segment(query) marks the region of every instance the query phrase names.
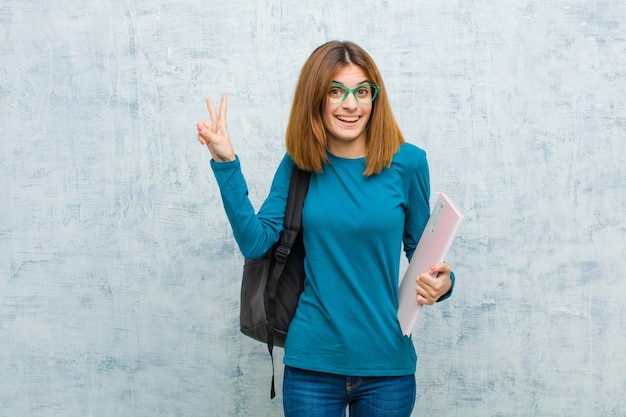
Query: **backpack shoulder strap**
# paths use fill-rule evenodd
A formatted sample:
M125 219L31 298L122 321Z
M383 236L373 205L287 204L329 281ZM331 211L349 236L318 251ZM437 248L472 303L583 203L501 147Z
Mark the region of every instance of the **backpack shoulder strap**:
M294 165L290 180L290 184L284 220L283 230L281 233L280 242L275 251L275 264L268 285L268 295L269 301L272 305L275 299L278 282L282 274L290 252L292 247L301 228L302 210L307 191L309 186L310 172L302 170ZM274 318L272 313L268 319L272 321L268 325L268 329L271 334L268 334L268 346L271 352L273 345L273 336Z
M271 276L267 285L268 305L267 344L269 353L272 359L272 369L271 398L275 398L273 353L274 341L274 333L276 309L275 302L279 280L283 272L292 247L301 228L302 216L302 210L309 185L310 176L311 172L300 169L294 164L291 176L283 227L279 244L276 248L274 255L276 261L273 268Z
M305 198L308 191L310 176L311 172L302 170L294 165L291 175L283 228L283 233L281 233L280 243L279 247L284 247L288 249L292 247L301 228L302 216L302 210ZM285 256L285 261L288 254L281 253L280 256ZM277 258L277 263L283 260Z

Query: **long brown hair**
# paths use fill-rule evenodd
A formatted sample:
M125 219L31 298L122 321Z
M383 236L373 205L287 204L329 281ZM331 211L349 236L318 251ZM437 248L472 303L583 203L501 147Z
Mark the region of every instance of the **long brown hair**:
M294 99L286 133L286 148L296 165L305 170L322 173L323 164L328 163L326 131L322 119L322 113L327 100L328 90L335 74L342 67L349 64L357 65L363 70L370 82L381 86L377 97L372 104L372 111L366 129L366 167L363 174L367 176L380 173L383 168L390 166L394 155L405 141L392 113L389 101L382 77L374 61L365 50L351 42L332 41L318 47L304 64L296 87Z

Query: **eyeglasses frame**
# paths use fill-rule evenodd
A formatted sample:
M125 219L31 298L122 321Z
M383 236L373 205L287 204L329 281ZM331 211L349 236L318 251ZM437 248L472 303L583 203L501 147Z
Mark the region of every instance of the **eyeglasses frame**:
M338 101L334 101L329 98L329 101L334 104L340 104L344 102L347 98L351 92L357 103L362 104L368 104L373 102L377 96L381 86L371 83L363 83L359 85L352 89L350 89L346 86L341 83L336 82L332 82L330 87L338 87L344 89L345 93L342 99ZM372 98L368 101L364 102L359 99L356 94L356 91L363 87L369 87L373 89Z

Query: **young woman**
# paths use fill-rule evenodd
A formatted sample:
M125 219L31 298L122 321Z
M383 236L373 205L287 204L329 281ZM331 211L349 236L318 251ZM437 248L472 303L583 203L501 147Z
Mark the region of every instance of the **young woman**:
M277 170L267 199L256 214L247 196L247 187L228 133L226 121L227 95L222 96L219 112L207 98L210 120L197 123L198 139L212 154L211 165L220 188L224 206L240 249L246 258L253 259L262 255L278 240L283 224L290 174L294 164L312 173L302 216L306 279L304 289L284 347L283 405L286 417L344 416L347 407L352 417L406 417L412 413L416 391L414 376L417 358L411 338L403 337L397 317L399 268L402 244L407 257L411 258L429 216L429 174L425 151L406 143L393 116L380 72L370 56L354 43L333 41L318 47L303 66L297 86L286 134L287 152ZM446 264L436 264L416 278L416 297L421 304L431 305L450 296L454 277Z

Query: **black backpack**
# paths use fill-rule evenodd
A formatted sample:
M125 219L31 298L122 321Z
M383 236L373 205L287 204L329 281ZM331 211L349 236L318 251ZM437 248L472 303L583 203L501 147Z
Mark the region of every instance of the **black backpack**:
M301 229L302 209L309 184L310 172L302 170L294 165L291 176L283 229L278 242L262 257L252 260L245 260L242 281L240 305L240 329L242 333L258 341L266 343L272 360L272 371L271 398L275 398L273 355L273 346L283 347L290 323L295 313L299 298L304 286L304 248Z

